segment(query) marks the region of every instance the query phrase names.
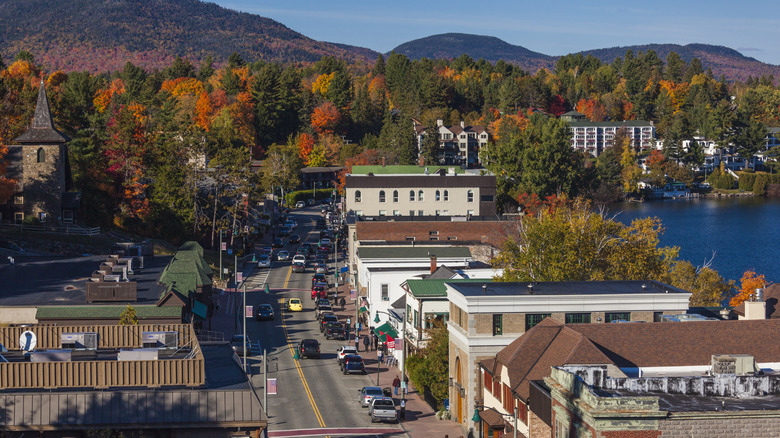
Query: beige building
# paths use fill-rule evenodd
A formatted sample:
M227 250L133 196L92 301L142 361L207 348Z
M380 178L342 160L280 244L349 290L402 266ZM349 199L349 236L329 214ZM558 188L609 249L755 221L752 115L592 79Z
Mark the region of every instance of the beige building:
M445 168L417 166L354 166L352 173L345 177L345 193L346 213L364 217L399 216L454 216L458 217L495 215L496 177L492 176L467 173L456 167Z
M482 149L488 144L489 134L483 125L467 125L462 121L457 125L445 126L442 120L437 120L437 126L432 130L422 125L420 121L413 118L413 125L418 146L421 155L425 136L431 131L435 132L438 136L439 146L437 157L439 165L461 165L471 168L479 166L481 162L480 155Z
M476 401L479 397L480 372L478 362L491 358L517 338L547 317L562 323L607 323L619 321L655 321L662 315L683 313L687 310L690 293L664 284L652 281L552 282L526 283L500 283L487 281L483 283L446 283L447 295L450 303L448 327L450 337L449 360L451 385L450 392L450 407L453 417L467 431L475 427L472 417Z

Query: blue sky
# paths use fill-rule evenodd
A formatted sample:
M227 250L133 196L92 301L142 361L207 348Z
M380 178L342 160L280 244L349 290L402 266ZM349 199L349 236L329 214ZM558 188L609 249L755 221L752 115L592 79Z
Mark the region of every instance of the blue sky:
M544 1L500 0L487 2L454 0L315 1L309 0L211 0L221 6L271 18L313 39L355 45L386 52L407 41L440 33L457 32L494 36L507 42L550 55L560 55L590 49L650 43L701 43L726 46L764 62L780 65L780 12L775 1L763 0L724 1L662 0L639 2L604 0L570 0Z

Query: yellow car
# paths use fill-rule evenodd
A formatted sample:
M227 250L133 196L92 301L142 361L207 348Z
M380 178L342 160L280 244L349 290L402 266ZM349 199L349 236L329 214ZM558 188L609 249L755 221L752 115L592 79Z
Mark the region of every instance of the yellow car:
M289 311L302 311L302 303L300 299L296 298L292 298L288 300L288 306L287 306Z

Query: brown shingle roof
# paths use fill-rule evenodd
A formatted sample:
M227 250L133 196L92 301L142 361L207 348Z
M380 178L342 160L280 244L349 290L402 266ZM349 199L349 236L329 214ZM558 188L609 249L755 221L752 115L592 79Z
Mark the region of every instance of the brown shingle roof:
M42 79L40 86L35 111L30 129L13 141L18 144L47 144L51 143L58 144L67 142L68 138L54 128L44 84Z

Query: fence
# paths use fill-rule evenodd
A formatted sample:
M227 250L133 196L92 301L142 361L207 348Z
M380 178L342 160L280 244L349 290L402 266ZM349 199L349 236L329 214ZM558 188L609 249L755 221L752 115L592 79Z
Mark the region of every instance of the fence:
M426 387L423 392L423 398L426 403L435 411L439 411L441 407L441 402L435 398L431 391Z
M90 228L86 227L76 226L36 225L14 224L3 224L0 228L3 231L10 231L19 233L28 232L33 233L58 234L88 236L95 236L101 233L100 227L94 227Z

